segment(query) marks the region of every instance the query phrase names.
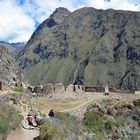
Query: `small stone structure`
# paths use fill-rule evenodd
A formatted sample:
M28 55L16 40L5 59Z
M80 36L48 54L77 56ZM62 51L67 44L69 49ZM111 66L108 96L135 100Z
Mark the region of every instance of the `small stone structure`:
M43 86L43 91L41 92L45 95L49 94L50 93L54 93L54 88L53 84L49 83L49 84Z
M96 87L88 86L84 86L83 89L85 92L105 92L105 91L104 87Z
M66 87L66 91L70 92L74 92L74 88L75 89L73 84L71 84Z
M75 92L80 93L85 92L83 90L83 86L81 85L74 85L75 89Z
M63 83L57 83L54 85L54 89L55 93L61 93L65 92L65 85L64 87Z
M43 86L41 85L36 86L34 88L34 92L37 93L42 93L43 91Z

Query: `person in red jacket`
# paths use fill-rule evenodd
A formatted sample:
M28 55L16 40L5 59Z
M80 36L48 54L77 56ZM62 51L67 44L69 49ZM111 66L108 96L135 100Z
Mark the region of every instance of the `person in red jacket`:
M33 118L31 114L28 114L27 121L28 121L28 125L32 127L36 127L33 123Z

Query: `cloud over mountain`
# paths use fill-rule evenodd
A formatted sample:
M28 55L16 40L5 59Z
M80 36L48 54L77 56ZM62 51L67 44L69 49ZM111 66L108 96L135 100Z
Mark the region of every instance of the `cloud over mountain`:
M126 10L139 11L140 11L140 4L139 0L88 0L70 0L72 1L64 0L46 0L48 1L40 0L0 0L0 20L1 18L0 22L0 40L12 42L25 41L27 41L30 37L33 32L43 20L44 20L58 7L65 7L71 11L73 11L79 8L87 6L88 7L94 7L98 9L107 9L109 8Z

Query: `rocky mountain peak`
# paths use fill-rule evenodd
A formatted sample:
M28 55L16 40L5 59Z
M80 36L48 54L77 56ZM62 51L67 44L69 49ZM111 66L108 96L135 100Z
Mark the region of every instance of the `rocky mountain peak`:
M61 7L57 8L56 9L53 13L54 14L58 13L69 14L70 12L67 8Z
M57 25L62 22L65 18L66 17L70 14L70 11L65 8L61 7L58 8L52 13L48 19L46 19L43 23L42 22L38 28L38 30L44 28L45 27L50 28L55 26L56 25Z
M50 18L48 18L42 22L35 32L32 34L31 39L31 41L30 39L26 46L30 44L36 40L41 34L44 34L44 32L48 31L57 25L64 21L64 20L71 12L65 8L61 7L57 8L49 17Z

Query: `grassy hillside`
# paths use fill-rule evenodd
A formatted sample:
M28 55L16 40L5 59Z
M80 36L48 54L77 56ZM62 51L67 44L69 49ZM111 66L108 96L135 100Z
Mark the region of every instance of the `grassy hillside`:
M18 59L19 64L26 72L27 76L32 84L37 84L41 82L44 84L50 82L63 82L66 86L70 83L90 85L108 85L117 88L136 90L140 89L140 35L139 37L140 29L140 13L138 12L125 11L107 10L99 10L92 8L82 8L75 11L71 13L66 10L62 8L58 8L49 18L45 20L33 34L31 38L21 53ZM51 22L51 27L47 24ZM61 18L58 22L58 20L61 16Z

